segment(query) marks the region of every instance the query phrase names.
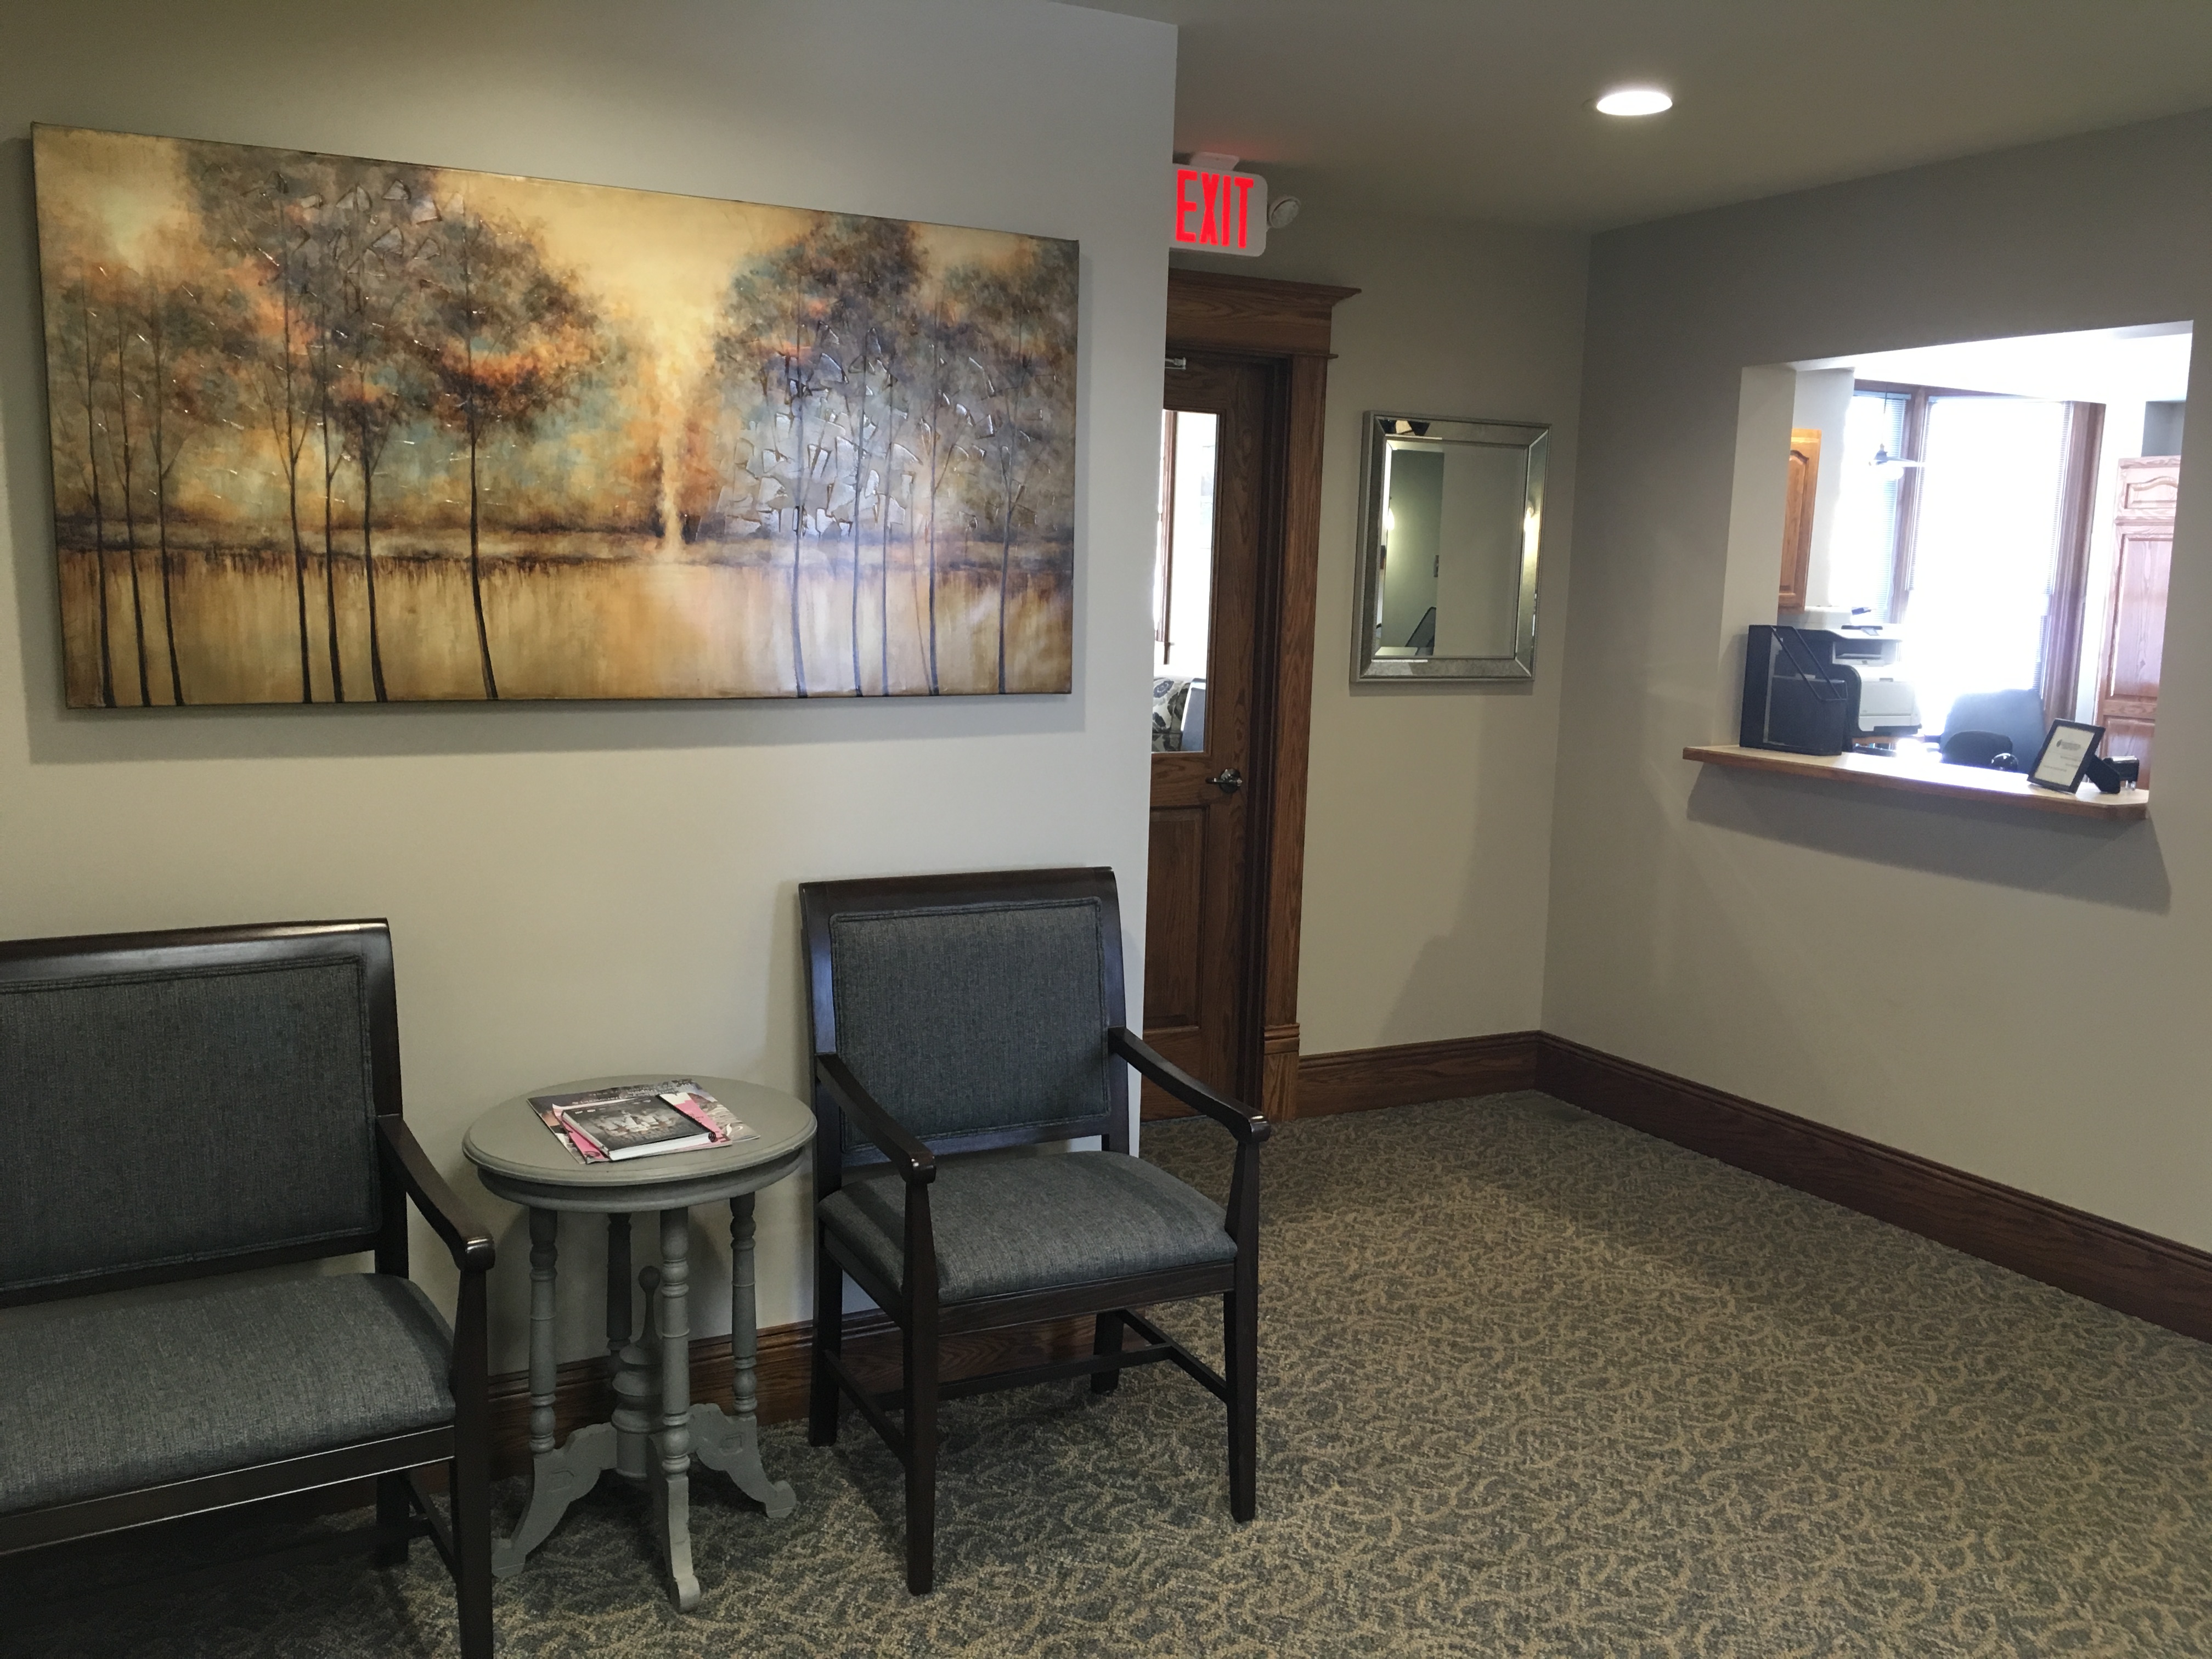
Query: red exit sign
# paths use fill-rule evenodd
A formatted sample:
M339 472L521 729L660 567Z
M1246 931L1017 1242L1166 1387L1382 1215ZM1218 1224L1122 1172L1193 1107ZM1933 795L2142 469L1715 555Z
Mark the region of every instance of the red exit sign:
M1260 176L1185 165L1173 166L1173 213L1170 245L1176 247L1250 257L1263 253L1267 242L1268 197L1267 181Z

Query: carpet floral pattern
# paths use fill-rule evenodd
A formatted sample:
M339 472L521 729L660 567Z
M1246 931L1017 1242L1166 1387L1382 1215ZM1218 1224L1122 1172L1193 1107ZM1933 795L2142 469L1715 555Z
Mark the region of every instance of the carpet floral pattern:
M679 1616L658 1591L634 1496L611 1484L581 1504L495 1603L502 1654L542 1656L2160 1656L2212 1654L2212 1349L1528 1093L1285 1124L1264 1154L1261 1517L1243 1528L1228 1519L1221 1409L1179 1373L1152 1366L1102 1399L1070 1382L945 1407L937 1595L915 1601L902 1588L896 1465L853 1415L835 1449L808 1449L801 1424L769 1429L764 1455L800 1498L790 1519L771 1523L713 1480L695 1477L695 1539L704 1601ZM406 1569L382 1574L356 1559L290 1569L223 1569L0 1621L0 1651L33 1655L399 1656L454 1652L449 1585L425 1545ZM1148 1126L1146 1156L1218 1196L1226 1189L1229 1139L1209 1125ZM1218 1316L1198 1304L1162 1316L1200 1352L1218 1355Z

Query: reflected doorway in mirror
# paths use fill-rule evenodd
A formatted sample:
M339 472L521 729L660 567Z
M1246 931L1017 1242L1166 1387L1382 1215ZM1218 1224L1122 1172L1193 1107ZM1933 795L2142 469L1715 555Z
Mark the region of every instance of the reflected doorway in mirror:
M1353 641L1355 679L1526 680L1533 678L1538 563L1547 427L1531 423L1467 420L1370 411L1365 418L1358 599Z

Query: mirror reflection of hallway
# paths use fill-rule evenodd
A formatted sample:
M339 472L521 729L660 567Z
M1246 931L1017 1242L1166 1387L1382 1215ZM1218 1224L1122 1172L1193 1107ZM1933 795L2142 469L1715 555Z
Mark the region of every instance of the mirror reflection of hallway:
M1370 413L1363 508L1360 620L1355 629L1356 672L1359 678L1527 679L1533 672L1536 582L1546 430L1540 426Z
M1409 443L1394 443L1389 447L1383 542L1378 556L1382 574L1375 643L1377 654L1432 656L1436 635L1437 596L1440 578L1443 459L1442 453Z

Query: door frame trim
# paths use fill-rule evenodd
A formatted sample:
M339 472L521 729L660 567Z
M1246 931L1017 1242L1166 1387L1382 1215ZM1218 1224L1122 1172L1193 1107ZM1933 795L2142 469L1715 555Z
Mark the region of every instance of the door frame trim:
M1245 1008L1239 1012L1237 1092L1275 1120L1296 1117L1300 1036L1297 995L1327 373L1334 307L1359 289L1170 267L1166 337L1168 354L1188 350L1257 359L1270 369L1267 428L1263 435L1260 579L1256 599L1247 868Z

